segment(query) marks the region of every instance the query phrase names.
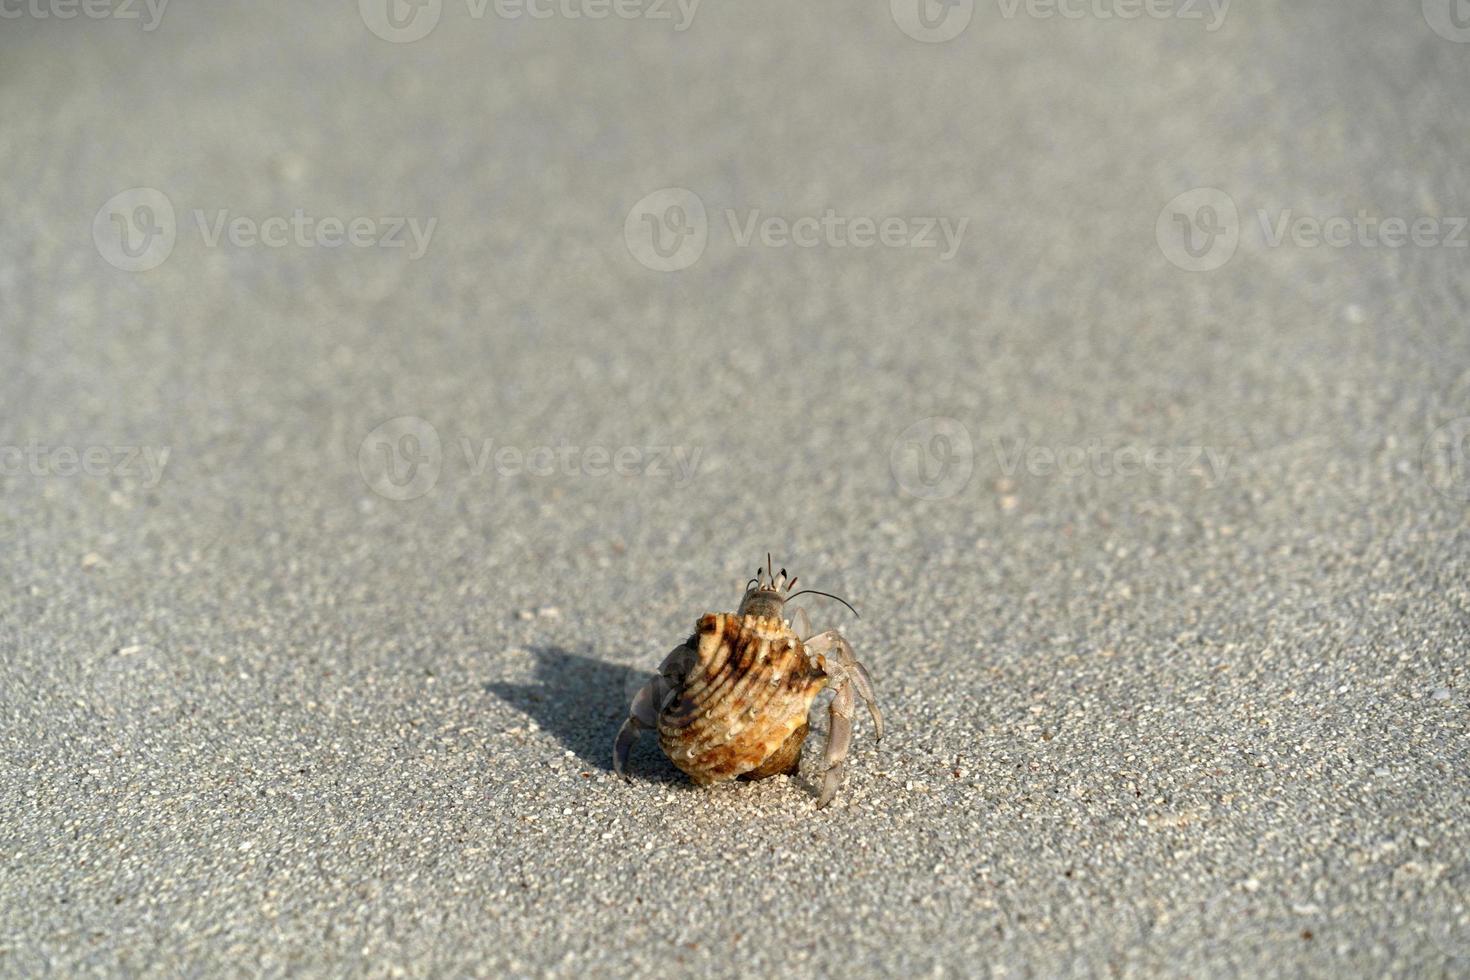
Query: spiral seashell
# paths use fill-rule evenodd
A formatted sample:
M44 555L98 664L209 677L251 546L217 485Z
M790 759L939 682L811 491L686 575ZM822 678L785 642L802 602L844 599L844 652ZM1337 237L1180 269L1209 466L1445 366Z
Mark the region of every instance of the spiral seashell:
M701 617L690 643L695 655L682 684L658 717L659 742L666 755L699 785L741 777L758 779L795 770L808 729L808 713L812 702L827 684L827 674L809 661L801 641L782 620L765 617L714 613Z

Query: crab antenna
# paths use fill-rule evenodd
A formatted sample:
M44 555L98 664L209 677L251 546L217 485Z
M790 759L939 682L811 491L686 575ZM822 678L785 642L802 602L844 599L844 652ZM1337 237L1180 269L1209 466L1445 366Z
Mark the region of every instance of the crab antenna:
M772 565L772 557L770 553L768 553L767 562L767 572L768 576L774 584L774 576L771 571Z
M855 617L860 618L860 616L855 608L843 598L834 595L816 590L807 589L787 596L787 602L802 594L815 594L836 600L852 611Z
M798 580L798 577L793 577L787 585L788 589L794 588Z

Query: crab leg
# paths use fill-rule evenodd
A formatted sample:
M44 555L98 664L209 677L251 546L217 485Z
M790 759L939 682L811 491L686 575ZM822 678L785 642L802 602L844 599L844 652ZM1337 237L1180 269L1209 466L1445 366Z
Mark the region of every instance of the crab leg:
M830 729L824 759L824 772L822 788L816 808L821 809L829 804L841 782L845 761L850 748L852 736L852 719L855 707L852 684L844 683L838 689L831 703L829 711Z
M874 694L871 680L865 667L860 662L855 661L851 663L851 678L859 696L863 699L873 722L875 731L875 742L881 742L884 730L882 715Z
M824 668L833 678L834 687L843 684L850 678L869 711L875 730L875 741L881 741L884 729L882 715L875 697L870 677L865 667L857 660L850 644L840 632L834 629L816 635L804 641L805 648L812 654L819 656L834 648L838 651L838 663Z
M656 729L660 714L677 693L689 668L689 663L695 652L686 643L675 647L661 662L657 674L639 689L631 704L628 717L615 737L613 753L614 772L628 779L624 771L629 754L641 731Z
M615 738L613 754L613 765L615 773L625 779L629 778L624 771L626 762L639 733L645 729L653 729L657 724L657 708L655 702L663 678L655 676L639 689L632 702L628 716Z

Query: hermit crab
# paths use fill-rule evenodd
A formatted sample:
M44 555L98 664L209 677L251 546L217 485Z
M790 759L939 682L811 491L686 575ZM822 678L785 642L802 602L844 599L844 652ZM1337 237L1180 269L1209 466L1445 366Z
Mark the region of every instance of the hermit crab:
M824 595L849 606L843 599L813 590L793 591L798 579L787 580L785 568L773 575L769 554L766 565L750 580L736 613L708 613L699 619L694 633L665 657L656 674L637 693L613 746L614 771L624 777L628 756L641 730L656 729L662 751L700 786L740 778L753 780L797 771L812 702L827 686L834 688L818 809L826 806L836 794L851 744L856 698L861 697L872 718L876 740L882 740L883 724L869 675L844 636L834 629L812 635L805 611L797 607L790 619L784 618L785 603L802 594Z

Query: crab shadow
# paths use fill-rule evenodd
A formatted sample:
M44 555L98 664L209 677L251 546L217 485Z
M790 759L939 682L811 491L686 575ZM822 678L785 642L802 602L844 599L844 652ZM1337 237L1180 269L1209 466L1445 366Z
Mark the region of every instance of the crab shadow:
M483 687L515 709L521 711L573 753L585 768L612 772L612 745L617 732L625 719L632 697L653 673L573 653L558 647L537 647L530 649L536 663L532 683L488 682ZM633 779L665 783L687 783L686 779L658 749L654 733L644 732L629 758L628 772Z

